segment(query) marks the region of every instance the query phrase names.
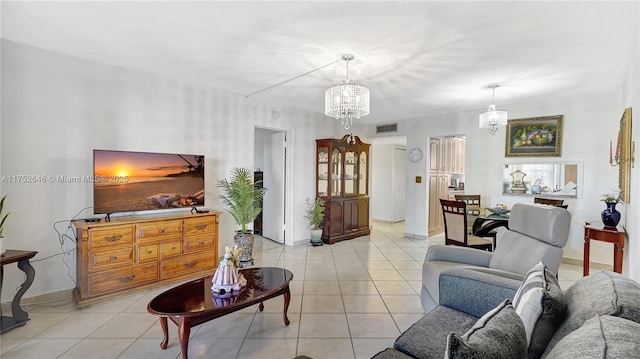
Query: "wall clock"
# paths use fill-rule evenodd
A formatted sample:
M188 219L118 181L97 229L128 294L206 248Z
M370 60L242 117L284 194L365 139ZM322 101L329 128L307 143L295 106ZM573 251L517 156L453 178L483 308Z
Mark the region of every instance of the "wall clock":
M415 148L410 149L408 153L408 157L410 161L414 162L418 162L422 160L423 156L423 151L419 148L417 147L413 147Z

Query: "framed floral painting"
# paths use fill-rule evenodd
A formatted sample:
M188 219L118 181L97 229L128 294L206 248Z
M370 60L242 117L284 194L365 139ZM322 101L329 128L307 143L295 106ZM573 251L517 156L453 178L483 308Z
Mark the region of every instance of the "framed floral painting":
M505 157L560 157L562 146L562 129L563 115L555 115L553 116L547 116L509 120L506 128L505 151Z

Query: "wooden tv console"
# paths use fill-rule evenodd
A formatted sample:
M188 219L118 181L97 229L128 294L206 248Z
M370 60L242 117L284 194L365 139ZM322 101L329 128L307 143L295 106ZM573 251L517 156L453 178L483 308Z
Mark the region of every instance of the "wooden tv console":
M77 270L76 285L73 294L76 305L80 307L143 290L213 274L217 266L218 256L218 228L220 212L214 212L190 214L178 214L174 213L164 215L117 217L108 222L104 220L98 222L88 223L83 220L72 221L76 229L77 246L76 253Z

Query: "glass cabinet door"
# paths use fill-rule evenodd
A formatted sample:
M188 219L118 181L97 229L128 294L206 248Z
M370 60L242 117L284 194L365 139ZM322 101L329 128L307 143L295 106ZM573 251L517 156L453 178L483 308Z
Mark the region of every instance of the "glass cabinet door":
M357 179L358 175L357 168L357 153L353 151L347 151L345 154L345 194L357 194Z
M368 166L367 161L367 152L362 152L359 156L359 172L358 176L359 184L358 186L359 194L368 194L367 181L367 170Z
M334 149L332 153L331 160L331 187L330 185L331 192L331 196L340 196L342 192L342 154L338 149Z
M318 150L317 167L318 165L317 172L318 177L317 180L317 196L326 196L328 192L329 178L329 154L328 147L320 147Z

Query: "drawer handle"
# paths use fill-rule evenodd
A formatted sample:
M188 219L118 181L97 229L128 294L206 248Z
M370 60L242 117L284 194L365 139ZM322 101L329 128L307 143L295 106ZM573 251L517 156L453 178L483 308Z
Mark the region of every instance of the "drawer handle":
M205 245L205 241L201 241L199 244L201 245L199 246L204 246Z
M196 225L194 228L199 231L202 230L206 229L208 225L207 224L204 224L200 225Z
M188 263L184 263L183 266L188 269L193 268L197 263L197 261L193 261L195 262Z
M171 248L172 252L174 250L176 250L176 248L177 247L173 246Z
M135 279L135 275L132 275L130 276L119 278L119 281L123 283L129 282Z
M114 262L118 260L118 257L116 256L111 256L111 259L110 257L111 262Z
M165 229L161 229L160 231L159 229L159 234L163 234L167 231Z
M154 252L150 250L148 250L147 249L146 254L151 254Z
M104 240L111 242L117 241L121 239L122 239L122 235L115 235L113 236L106 236L105 235Z

